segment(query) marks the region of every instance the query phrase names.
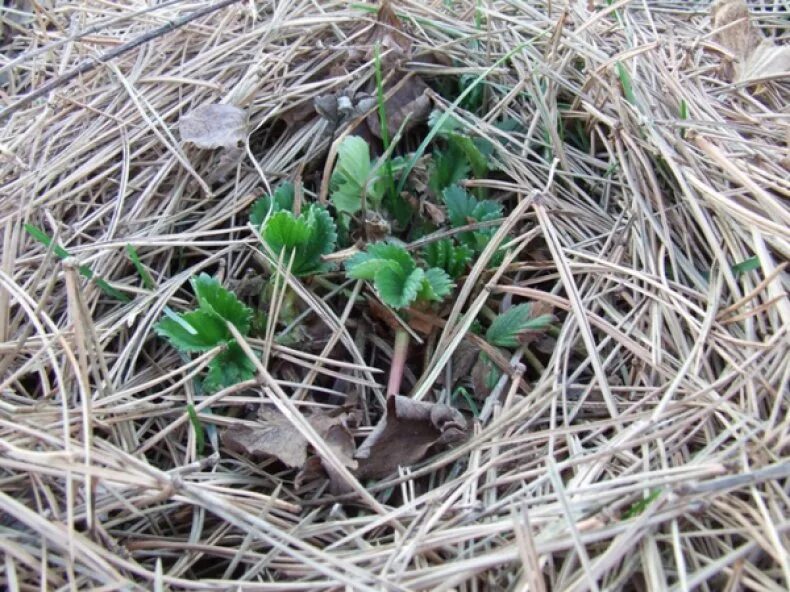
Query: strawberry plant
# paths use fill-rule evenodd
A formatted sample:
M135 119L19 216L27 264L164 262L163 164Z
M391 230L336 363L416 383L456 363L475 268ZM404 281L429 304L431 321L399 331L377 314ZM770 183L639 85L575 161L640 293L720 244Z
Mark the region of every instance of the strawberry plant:
M290 264L292 273L300 277L326 271L330 268L321 257L334 251L337 241L337 230L334 219L325 208L317 204L308 204L298 217L292 213L294 198L294 186L289 181L279 186L272 195L263 196L254 203L250 212L250 222L259 229L263 239L276 256L283 255L283 261L286 266Z
M232 323L240 333L245 336L249 333L250 327L251 310L237 299L234 293L223 288L217 279L203 273L189 281L198 300L198 309L178 314L166 310L165 316L154 328L156 333L169 341L171 345L181 352L188 353L206 352L218 346L223 346L223 350L208 364L208 373L204 380L204 386L207 391L216 391L253 377L255 368L233 336L227 324Z
M376 243L369 246L367 251L357 254L346 263L346 273L351 278L372 281L375 289L382 301L394 308L404 308L416 303L425 306L432 302L439 302L452 291L454 284L445 270L438 267L423 268L419 266L405 248L391 243ZM405 329L397 328L387 394L392 396L398 393L408 350L409 338Z
M448 218L452 226L457 228L471 224L495 220L502 217L503 210L501 205L491 200L479 200L456 184L447 188L441 193L447 209ZM492 226L475 230L462 232L458 234L459 241L477 254L483 251L497 229ZM493 259L493 263L498 264L501 260L501 256Z
M463 274L471 260L474 253L467 245L463 244L457 245L453 239L442 239L427 245L422 251L422 257L428 266L443 269L451 278L455 279L459 278Z

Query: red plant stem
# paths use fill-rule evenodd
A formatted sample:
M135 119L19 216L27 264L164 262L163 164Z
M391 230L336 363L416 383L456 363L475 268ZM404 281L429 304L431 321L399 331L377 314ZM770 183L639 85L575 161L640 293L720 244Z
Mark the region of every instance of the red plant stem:
M403 329L397 329L395 337L392 359L387 390L387 396L393 396L399 393L409 346L409 336L407 331Z

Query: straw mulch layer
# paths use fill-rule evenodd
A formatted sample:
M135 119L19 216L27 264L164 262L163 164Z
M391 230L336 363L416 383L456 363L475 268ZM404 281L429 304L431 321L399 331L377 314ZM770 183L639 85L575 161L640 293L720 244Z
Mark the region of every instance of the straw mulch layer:
M347 129L332 129L311 107L317 95L370 89L375 69L365 46L377 11L344 2L233 2L190 19L205 3L16 2L3 18L0 156L0 532L0 577L11 589L500 590L787 590L790 577L788 298L790 95L787 76L742 70L747 51L716 31L707 2L403 1L395 5L412 54L402 67L427 81L433 108L444 112L454 99L440 90L463 75L474 78L512 51L485 76L484 111L455 111L471 132L492 142L498 169L475 183L506 208L492 248L505 244L510 255L501 268L471 267L441 310L442 325L411 348L401 392L415 399L452 403L466 415L467 438L381 480L357 479L346 470L343 493L295 483L296 471L272 457L253 459L222 444L222 432L248 421L262 402L287 411L332 408L353 395L362 403L357 445L381 415L393 332L373 315L374 291L335 272L317 280L285 279L307 336L287 343L257 336L248 341L263 369L256 378L214 393L200 388L206 365L217 352L183 356L153 332L165 309L184 311L195 303L188 279L205 271L234 288L271 274L247 217L251 202L284 179L303 178L305 203L319 198L327 156ZM444 384L458 368L473 325L519 302L540 303L555 316L554 331L521 348L500 351L506 372L489 393L476 391L468 371L454 378L477 398L477 417L461 396L450 400ZM179 138L178 120L196 107L220 102L240 106L250 118L243 148L234 154L197 148ZM751 20L717 21L726 30L748 30L781 45L789 24L769 0L751 3ZM147 286L128 254L132 244L154 285ZM426 125L403 138L403 147L414 150ZM128 303L108 295L100 280L126 297ZM505 132L494 124L506 118L518 124ZM196 408L200 430L187 413L188 403ZM30 224L54 242L32 236Z

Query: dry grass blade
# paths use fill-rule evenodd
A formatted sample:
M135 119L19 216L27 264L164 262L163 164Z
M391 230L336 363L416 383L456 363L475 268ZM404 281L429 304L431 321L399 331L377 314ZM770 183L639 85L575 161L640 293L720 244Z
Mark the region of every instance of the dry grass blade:
M385 24L375 24L377 6L331 1L122 2L41 0L3 4L0 32L0 546L0 578L10 589L299 590L785 590L790 588L790 499L787 486L790 433L790 288L789 79L783 71L790 26L775 0L688 2L661 0L601 2L522 0L436 2L390 1ZM336 148L367 115L358 112L342 125L317 115L313 100L333 93L350 100L376 88L371 31L402 42L405 69L384 72L385 81L422 79L433 104L476 140L491 150L491 166L464 189L505 206L500 218L405 239L416 258L429 243L488 229L493 239L456 280L453 299L422 313L433 332L415 334L402 383L413 399L458 406L472 427L465 442L380 481L361 480L305 418L313 413L359 413L353 435L362 442L387 406L381 384L394 356L390 330L372 312L370 287L334 272L307 277L291 274L295 258L260 250L261 234L247 223L252 202L285 180L299 180L295 210L329 199ZM228 349L228 343L183 355L155 335L154 326L195 304L189 280L204 271L254 305L254 333L228 329L252 367L245 380L211 392L201 378ZM272 404L307 443L310 456L343 484L344 495L330 495L326 480L308 484L275 457L257 462L221 445L220 431L240 426L262 403ZM179 119L205 105L221 104L250 117L223 149L209 150L179 140ZM548 308L555 319L553 328L507 352L482 337L495 316L524 301ZM473 370L458 372L461 348L490 357L492 386L478 394ZM421 124L403 133L390 148L404 157L441 130ZM364 247L349 241L321 260L336 265ZM420 182L430 160L407 158ZM490 267L504 245L503 264Z

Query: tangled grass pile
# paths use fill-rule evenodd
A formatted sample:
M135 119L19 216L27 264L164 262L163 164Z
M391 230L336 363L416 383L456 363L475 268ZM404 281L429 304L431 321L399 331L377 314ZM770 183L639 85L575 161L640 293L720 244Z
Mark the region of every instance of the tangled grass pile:
M787 590L790 580L787 258L790 252L787 20L773 1L739 2L473 0L360 4L332 1L107 3L42 0L4 7L0 99L0 349L0 578L10 589L457 590Z

